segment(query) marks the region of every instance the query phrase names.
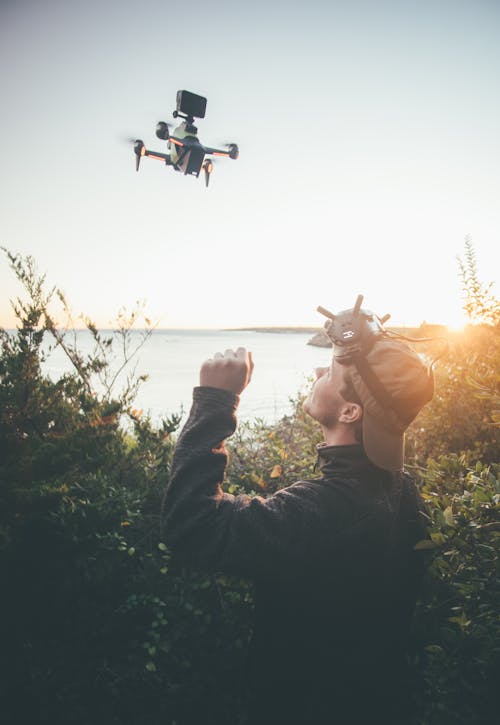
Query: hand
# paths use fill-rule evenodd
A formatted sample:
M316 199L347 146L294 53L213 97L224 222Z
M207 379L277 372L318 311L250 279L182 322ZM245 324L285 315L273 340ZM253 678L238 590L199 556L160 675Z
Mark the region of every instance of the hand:
M208 359L203 364L200 371L200 385L224 389L232 392L236 394L240 394L250 382L254 366L251 353L241 346L235 352L230 349L226 350L224 354L220 353L216 353L213 358Z

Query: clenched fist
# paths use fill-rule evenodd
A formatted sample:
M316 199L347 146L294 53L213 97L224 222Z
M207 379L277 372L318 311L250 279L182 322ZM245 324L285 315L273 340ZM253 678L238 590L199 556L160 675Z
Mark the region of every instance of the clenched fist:
M224 389L232 392L236 394L240 394L250 382L254 365L252 359L251 353L241 346L235 351L230 349L226 350L224 354L220 353L216 353L213 358L206 360L203 364L200 371L200 385Z

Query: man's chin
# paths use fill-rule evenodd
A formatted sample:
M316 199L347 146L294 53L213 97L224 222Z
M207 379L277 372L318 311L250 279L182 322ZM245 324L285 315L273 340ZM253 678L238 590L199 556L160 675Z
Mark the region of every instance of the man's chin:
M303 402L302 404L302 408L304 412L308 415L312 417L311 415L310 408L310 401L308 396Z

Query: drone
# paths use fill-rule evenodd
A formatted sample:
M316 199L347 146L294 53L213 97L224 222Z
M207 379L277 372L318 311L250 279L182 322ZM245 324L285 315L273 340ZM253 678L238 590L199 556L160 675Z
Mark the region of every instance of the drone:
M174 129L172 136L169 131L169 124L163 121L158 122L156 128L156 135L159 139L167 141L170 153L166 154L148 150L141 139L134 140L134 152L136 156L136 171L139 171L141 158L145 156L162 161L168 166L172 166L177 171L181 171L186 175L195 175L198 179L201 169L205 174L205 184L208 188L210 176L214 167L214 162L204 156L219 156L237 159L239 155L238 145L234 143L227 144L225 150L202 145L197 136L198 131L194 123L195 118L201 119L205 117L207 99L191 92L181 89L177 92L176 103L176 109L173 113L174 118L180 118L184 120Z

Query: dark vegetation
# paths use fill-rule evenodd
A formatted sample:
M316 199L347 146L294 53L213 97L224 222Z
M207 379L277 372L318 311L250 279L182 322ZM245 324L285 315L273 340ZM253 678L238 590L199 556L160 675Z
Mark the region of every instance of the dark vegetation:
M172 414L157 427L132 407L139 380L127 371L135 354L130 331L140 314L120 315L117 334L102 334L87 322L96 346L92 356L82 356L69 332L64 333L49 311L57 299L67 314L64 298L56 289L48 292L32 261L6 252L13 270L25 288L24 298L14 302L18 323L16 333L0 330L0 559L2 577L0 694L2 721L9 725L71 723L75 725L211 725L238 725L242 708L243 662L252 619L252 588L243 580L173 570L161 535L160 509L179 418ZM429 552L429 568L416 616L411 661L417 686L415 725L464 725L496 722L500 642L498 580L499 507L500 499L498 430L500 423L500 308L490 289L479 283L472 245L466 241L465 259L460 266L467 310L474 325L451 338L449 350L436 365L437 394L408 433L408 459L428 506L430 540L421 543ZM271 426L258 421L237 431L227 485L230 492L247 491L265 495L304 476L313 474L317 428L302 415L299 399L294 414ZM42 370L51 346L62 346L72 363L72 371L53 381ZM117 343L123 357L119 364L114 357Z

